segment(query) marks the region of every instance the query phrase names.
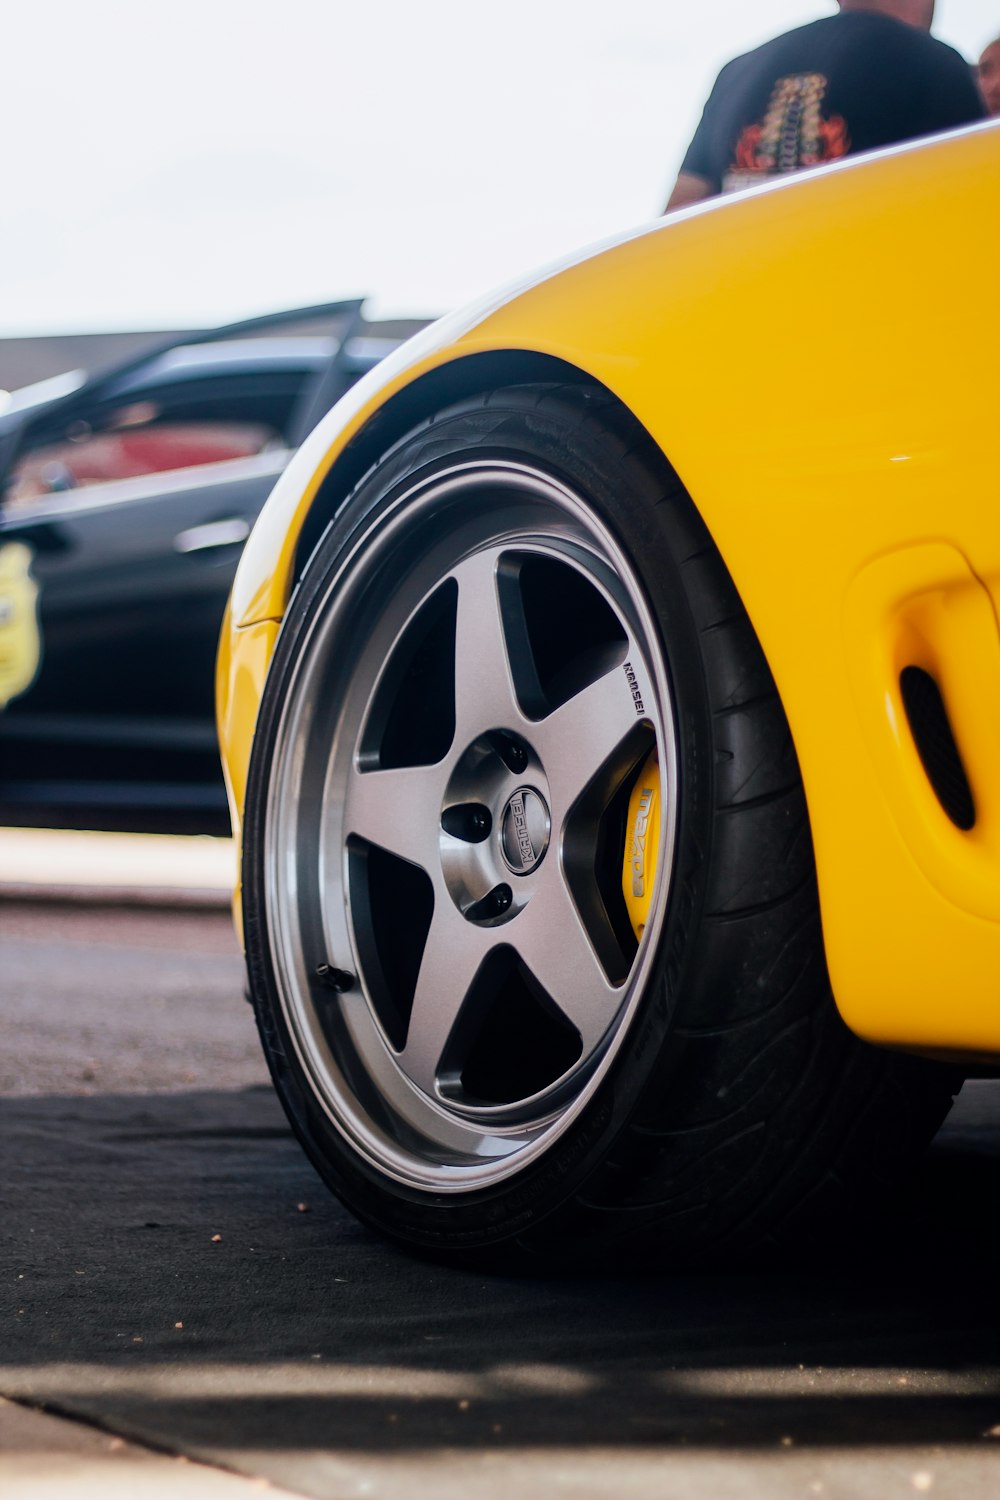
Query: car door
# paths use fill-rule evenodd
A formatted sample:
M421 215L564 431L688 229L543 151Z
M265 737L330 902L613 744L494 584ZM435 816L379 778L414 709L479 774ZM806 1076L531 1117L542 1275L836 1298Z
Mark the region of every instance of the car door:
M360 298L264 316L183 340L82 384L76 374L32 393L28 417L0 418L0 468L4 481L0 518L0 820L77 826L228 830L228 819L214 729L214 660L221 621L244 539L294 446L344 390L399 344L398 337L364 338Z
M213 391L211 382L176 383L170 391L130 390L129 399L96 409L66 408L60 432L25 453L10 485L0 528L0 556L25 583L14 605L26 620L33 610L37 646L33 672L0 713L0 815L20 820L18 809L67 809L60 821L104 812L101 822L150 825L171 811L222 823L225 807L214 737L213 668L218 632L242 544L289 454L281 431L259 420L239 421L241 402L259 419L259 394L268 377L257 370L243 384L231 371Z

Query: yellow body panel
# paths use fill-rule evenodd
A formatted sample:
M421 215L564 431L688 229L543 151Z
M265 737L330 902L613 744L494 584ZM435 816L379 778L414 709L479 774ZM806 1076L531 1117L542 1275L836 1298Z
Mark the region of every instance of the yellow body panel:
M222 629L216 667L216 716L220 744L224 747L223 770L234 830L240 830L246 794L247 775L258 710L269 665L273 655L279 628L278 621L268 620L234 631L231 626L231 615L228 607ZM234 919L242 943L242 880L238 877L233 898ZM226 747L232 747L232 753L226 753Z
M762 642L792 727L808 800L818 871L827 955L838 1005L851 1027L872 1039L910 1047L1000 1054L1000 467L996 362L1000 339L997 257L1000 240L1000 127L992 125L864 159L683 213L586 255L513 295L435 324L354 389L311 435L278 484L246 549L234 591L230 670L263 680L261 622L280 620L290 592L296 541L317 490L348 442L393 394L439 366L482 351L525 350L558 357L608 387L634 412L674 465L714 536ZM976 828L963 835L947 820L920 767L899 701L899 666L924 664L938 676L978 807ZM236 812L240 809L253 713L251 698L222 740Z

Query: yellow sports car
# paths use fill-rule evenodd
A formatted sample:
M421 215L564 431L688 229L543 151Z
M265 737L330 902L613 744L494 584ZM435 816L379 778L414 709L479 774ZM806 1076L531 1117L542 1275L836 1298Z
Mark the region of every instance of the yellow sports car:
M987 124L709 203L623 236L418 335L351 391L314 431L281 477L243 553L220 648L218 709L224 763L242 854L241 918L254 1005L274 1081L297 1133L327 1183L365 1220L407 1244L457 1252L503 1247L566 1257L619 1245L676 1255L726 1255L799 1238L881 1201L942 1119L963 1069L1000 1057L1000 474L997 371L1000 127Z

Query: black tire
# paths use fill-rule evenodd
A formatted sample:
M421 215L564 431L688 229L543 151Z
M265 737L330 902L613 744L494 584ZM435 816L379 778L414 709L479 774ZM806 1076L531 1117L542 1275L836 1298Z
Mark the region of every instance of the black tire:
M893 1188L942 1120L957 1080L930 1065L870 1049L846 1030L835 1009L825 966L808 817L794 747L768 666L732 582L699 516L658 449L610 397L596 390L542 385L503 391L450 407L409 435L362 480L321 541L291 602L265 691L250 770L244 837L244 918L251 989L264 1048L281 1101L304 1147L327 1183L362 1219L405 1244L449 1253L501 1248L577 1258L622 1243L672 1257L725 1257L835 1229ZM386 981L387 927L370 918L382 952L326 954L316 941L358 916L324 912L324 903L341 903L354 866L335 849L321 879L308 871L326 835L310 827L336 828L334 770L307 770L350 716L368 640L417 556L483 509L480 492L440 500L431 534L432 511L394 555L381 537L426 488L472 463L545 475L579 501L627 577L619 613L645 608L650 625L627 630L663 685L662 738L672 737L676 814L662 909L631 961L641 977L610 1040L578 1064L577 1093L544 1095L560 1128L518 1122L514 1101L505 1101L510 1136L529 1143L487 1173L451 1181L445 1125L421 1175L421 1142L431 1116L410 1117L408 1096L382 1098L366 1030L355 1040L351 1020ZM440 726L421 724L422 696L399 684L436 667L407 644L409 672L400 669L378 714L425 738L424 758L440 752ZM378 856L357 839L370 888L400 913L427 901L409 867L370 873ZM523 1022L533 1050L548 1048L549 1008ZM456 1129L476 1102L451 1069ZM284 887L278 836L294 845L292 897ZM494 1098L529 1086L508 1060L511 1082L490 1083ZM425 951L402 915L398 948L413 944L418 969ZM542 509L541 532L555 548L560 520ZM380 548L380 569L361 587L365 559ZM486 1051L506 1045L491 1011ZM399 1020L381 1000L378 1023L387 1034ZM445 1074L446 1048L431 1065L434 1091ZM607 843L610 813L602 811L594 834ZM486 1028L486 1001L477 1001L475 1025ZM585 587L603 588L597 564ZM315 973L323 960L347 974ZM336 718L315 707L329 696Z

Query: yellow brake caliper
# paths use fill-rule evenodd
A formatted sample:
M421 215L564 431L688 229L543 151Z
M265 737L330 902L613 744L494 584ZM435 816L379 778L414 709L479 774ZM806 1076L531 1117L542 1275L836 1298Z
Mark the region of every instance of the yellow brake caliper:
M641 939L648 917L657 871L661 788L659 772L658 753L655 748L647 758L630 796L623 865L622 888L629 917L637 939Z

